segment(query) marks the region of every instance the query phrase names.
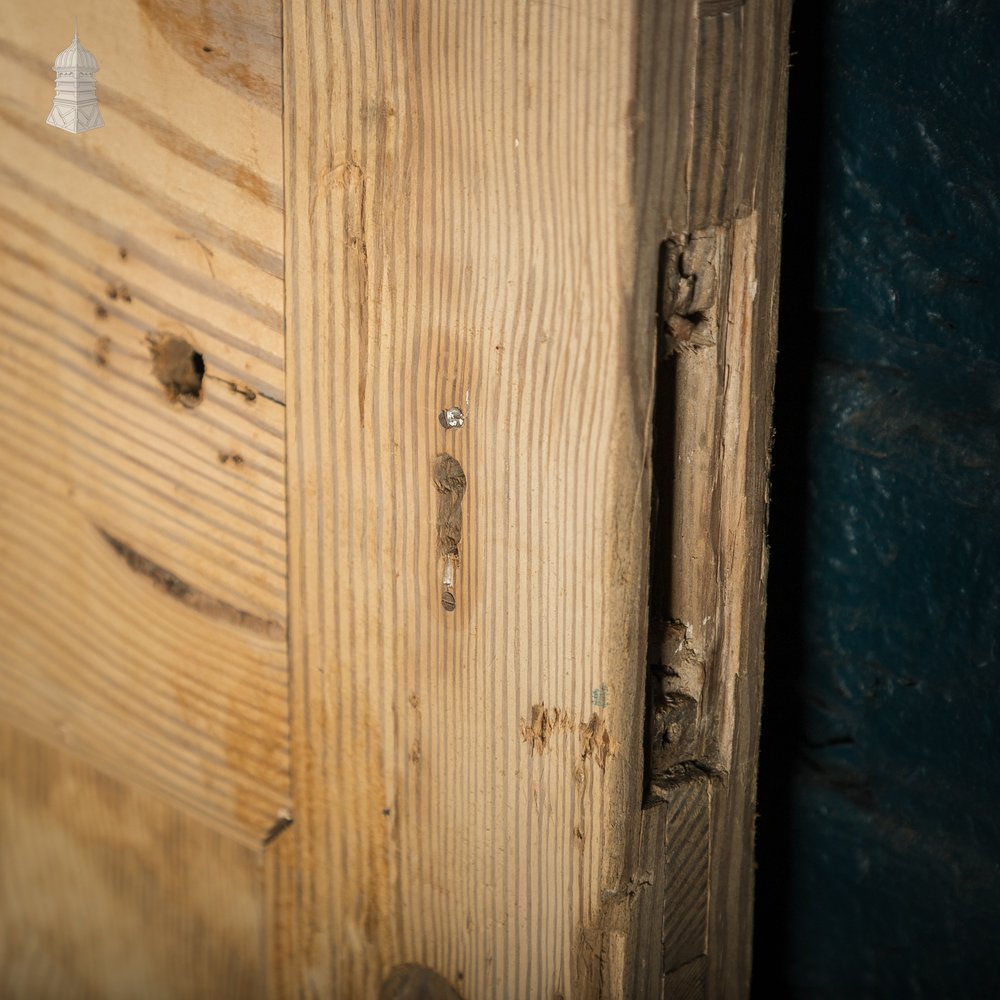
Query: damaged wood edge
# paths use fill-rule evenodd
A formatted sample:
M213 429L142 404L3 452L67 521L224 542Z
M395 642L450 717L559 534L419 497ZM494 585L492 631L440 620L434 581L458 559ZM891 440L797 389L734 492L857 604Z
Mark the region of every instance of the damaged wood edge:
M98 526L97 531L104 540L132 571L148 579L159 589L182 604L207 617L216 619L275 640L285 639L285 630L279 623L237 608L227 602L212 596L186 582L174 573L140 553L127 543Z
M716 534L720 499L717 434L721 417L720 386L720 338L724 342L724 292L728 278L726 247L730 242L726 225L668 237L661 246L658 303L662 353L657 375L657 423L653 460L657 492L662 503L650 557L651 562L646 721L646 806L665 800L671 787L691 776L699 779L720 774L712 676L717 668L719 581Z
M747 557L743 528L751 401L747 384L755 292L758 214L750 212L725 224L667 240L667 297L661 308L690 317L706 332L702 342L669 349L668 372L673 381L674 413L672 455L665 457L671 471L669 526L665 545L651 559L669 559L667 606L651 607L647 715L647 806L663 800L671 787L684 780L724 780L730 772L733 741L735 682L741 666L732 639L740 634L742 579Z
M720 652L720 615L725 593L724 548L718 541L727 485L724 481L722 440L728 379L730 257L743 236L738 219L670 236L661 242L657 276L657 322L660 346L654 440L654 511L659 497L660 514L652 513L652 530L646 684L644 812L637 865L652 865L656 878L619 918L633 926L637 949L651 951L630 972L631 996L662 995L667 983L678 986L689 972L699 973L689 984L692 997L705 997L707 936L711 895L708 874L711 850L709 831L713 787L728 781L729 765L719 697L724 684L718 676L726 670Z
M673 454L663 477L672 485L666 498L652 497L664 512L668 553L658 601L648 603L652 616L690 626L690 650L705 663L706 679L696 704L696 731L709 710L715 722L699 730L696 753L676 757L674 766L719 765L719 778L701 777L702 767L693 767L689 779L666 784L664 804L642 810L633 830L621 829L626 855L605 862L602 885L611 889L628 884L631 874L652 869L654 884L607 906L579 930L577 979L586 997L683 997L733 1000L748 995L752 908L752 840L763 611L761 567L774 351L775 309L790 2L663 4L650 0L640 6L635 123L637 264L634 288L637 328L644 329L646 301L653 305L662 348L655 395L670 406L670 436L696 442L692 429L711 412L709 444L690 455L703 469L680 485L681 500L672 489L675 468L684 461ZM730 310L740 328L720 314L714 344L683 310L664 297L668 256L675 255L674 270L682 279L681 250L707 229L725 227L735 243L750 233L746 246L725 251L717 260L751 259L760 275L745 283L718 273L717 309L725 309L737 286L749 292L745 310ZM738 434L721 431L721 396L735 403L734 384L748 386L749 415ZM698 561L699 543L672 514L693 502L698 513L686 523L708 525ZM685 374L665 388L659 381L666 360ZM744 478L735 467L731 447L745 448ZM721 594L728 617L724 624L712 619ZM746 554L725 550L732 539ZM627 973L621 970L621 954L631 959ZM687 391L700 385L709 389L694 397ZM678 601L673 583L688 588ZM674 410L688 423L675 428ZM688 322L669 324L672 315Z
M723 287L721 271L727 250L728 227L721 225L686 233L673 234L662 242L659 255L657 304L659 332L666 354L712 346L718 342L720 310L720 294Z
M727 351L726 412L723 441L723 475L728 486L728 501L720 531L725 586L719 675L719 728L729 743L722 748L732 777L711 790L711 847L707 877L710 894L707 928L708 967L705 990L707 996L734 997L747 994L750 982L753 911L753 850L757 762L763 671L766 570L766 510L775 352L779 216L766 208L781 205L781 164L766 178L763 209L744 220L746 236L733 254L729 298L729 347Z

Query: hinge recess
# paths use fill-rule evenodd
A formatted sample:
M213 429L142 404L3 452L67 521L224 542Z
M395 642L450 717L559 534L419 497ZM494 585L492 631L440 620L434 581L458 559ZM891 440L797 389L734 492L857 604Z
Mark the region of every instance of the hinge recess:
M659 245L657 315L660 352L657 370L654 421L650 604L646 696L646 802L661 801L678 782L719 777L723 772L712 702L718 596L713 526L717 501L716 442L721 394L719 343L724 307L722 292L729 277L725 251L730 242L726 226L670 236Z

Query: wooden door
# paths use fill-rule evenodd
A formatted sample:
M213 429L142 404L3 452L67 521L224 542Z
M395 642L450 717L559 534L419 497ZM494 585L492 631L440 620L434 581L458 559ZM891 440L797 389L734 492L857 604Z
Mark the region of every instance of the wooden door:
M119 0L40 0L0 8L0 695L0 984L11 997L430 996L496 997L741 996L748 984L753 782L760 672L764 528L787 7L766 2L310 2ZM44 124L53 96L52 60L72 38L72 15L95 58L104 128L76 135ZM661 498L650 610L650 498L655 464ZM670 712L686 698L696 707L679 722Z

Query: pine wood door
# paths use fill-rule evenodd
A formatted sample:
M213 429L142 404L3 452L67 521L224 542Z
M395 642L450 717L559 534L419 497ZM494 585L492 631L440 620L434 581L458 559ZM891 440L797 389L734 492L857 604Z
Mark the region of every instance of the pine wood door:
M753 801L763 622L764 536L788 3L763 0L89 0L0 4L0 993L15 997L559 998L745 995L749 980ZM69 44L75 13L82 43L94 53L104 128L74 135L44 124L53 99L52 59ZM655 466L660 543L649 542Z

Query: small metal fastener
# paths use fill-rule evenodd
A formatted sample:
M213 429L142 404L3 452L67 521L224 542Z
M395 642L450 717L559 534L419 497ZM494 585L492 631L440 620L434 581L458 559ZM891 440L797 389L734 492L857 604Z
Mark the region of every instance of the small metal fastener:
M442 606L445 610L450 612L455 610L456 606L456 600L454 594L449 591L444 591L441 600Z
M463 411L458 407L451 407L441 411L439 415L439 420L442 426L446 429L454 429L462 427L465 421L465 417Z

